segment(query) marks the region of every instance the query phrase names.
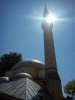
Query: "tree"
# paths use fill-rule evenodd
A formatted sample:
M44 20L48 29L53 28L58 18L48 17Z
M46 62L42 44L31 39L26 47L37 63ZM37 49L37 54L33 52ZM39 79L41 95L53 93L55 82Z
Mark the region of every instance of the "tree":
M22 61L22 55L15 52L10 52L9 54L5 54L0 57L0 72L3 72L4 73L9 70L17 63L21 61Z
M64 92L67 94L72 96L72 98L75 97L75 80L71 80L73 81L69 81L64 87Z

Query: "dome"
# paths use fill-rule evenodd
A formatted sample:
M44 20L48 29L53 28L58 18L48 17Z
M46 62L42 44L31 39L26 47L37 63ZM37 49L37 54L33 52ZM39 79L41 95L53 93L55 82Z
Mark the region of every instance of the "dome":
M0 83L4 82L8 82L9 80L9 78L4 76L2 77L0 77Z
M32 76L30 74L21 72L21 73L16 74L15 77L27 77L32 78Z
M44 66L44 65L41 61L32 59L33 60L28 60L22 61L18 63L12 68L13 70L16 69L24 67L36 67L39 68L37 67L41 68L39 67L43 68Z

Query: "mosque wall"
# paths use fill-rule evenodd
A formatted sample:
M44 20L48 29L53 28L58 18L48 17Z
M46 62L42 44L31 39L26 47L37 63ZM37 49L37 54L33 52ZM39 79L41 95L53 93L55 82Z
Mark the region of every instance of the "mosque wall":
M21 73L26 73L30 74L33 78L44 78L45 72L44 68L31 67L25 67L27 66L23 67L13 70L6 72L5 76L9 77L10 78L14 77L16 74Z
M6 77L12 78L13 76L14 71L7 71L5 74Z

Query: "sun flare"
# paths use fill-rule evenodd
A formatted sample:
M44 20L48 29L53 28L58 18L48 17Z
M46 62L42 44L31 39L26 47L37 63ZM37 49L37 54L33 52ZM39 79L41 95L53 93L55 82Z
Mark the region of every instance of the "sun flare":
M56 19L57 18L53 15L49 15L46 19L47 22L50 23L54 23Z

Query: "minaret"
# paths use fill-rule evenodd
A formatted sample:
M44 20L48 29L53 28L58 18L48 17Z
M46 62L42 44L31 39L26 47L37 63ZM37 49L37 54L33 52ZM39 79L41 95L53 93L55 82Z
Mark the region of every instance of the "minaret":
M54 46L53 35L52 33L53 23L48 23L46 20L47 16L48 18L49 13L46 7L46 5L43 13L43 15L42 28L44 32L44 45L45 59L45 69L46 67L45 72L45 88L54 100L62 100L62 95L61 82L60 77L59 77L57 68L56 59Z

